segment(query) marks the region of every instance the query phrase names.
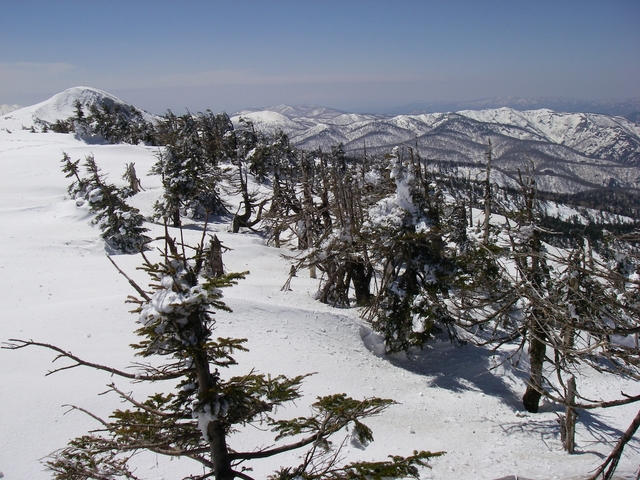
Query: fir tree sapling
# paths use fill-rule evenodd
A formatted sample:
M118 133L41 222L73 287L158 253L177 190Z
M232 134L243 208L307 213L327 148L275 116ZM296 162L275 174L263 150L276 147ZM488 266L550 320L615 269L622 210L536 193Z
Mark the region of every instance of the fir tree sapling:
M73 179L67 190L69 196L73 199L80 198L84 199L89 185L88 179L80 177L80 169L79 167L80 159L73 162L70 157L66 152L63 152L63 157L61 160L63 173L65 173L65 178L71 178Z
M63 170L67 178L75 178L68 190L70 196L80 201L85 200L89 206L89 211L95 214L92 224L99 226L102 231L101 235L108 247L114 251L128 254L140 252L150 239L145 234L148 230L144 225L144 218L138 209L127 204L125 200L136 193L132 188L118 188L112 184L106 183L92 155L88 155L85 159L84 166L88 173L88 177L79 177L79 160L72 162L67 154L63 153Z
M109 388L128 408L115 410L107 420L75 406L100 422L100 429L71 441L67 447L53 454L46 462L57 480L123 478L138 479L128 461L139 451L149 451L171 457L178 456L196 461L199 472L184 479L253 480L249 461L270 457L294 450L307 449L299 466L281 469L269 478L279 480L310 479L350 479L419 478L419 472L431 458L443 454L418 451L407 457L391 456L387 461L341 464L339 450L331 441L334 435L350 426L352 435L363 444L373 440L372 431L362 422L365 418L382 413L394 401L378 398L356 400L340 393L319 398L311 407L311 416L284 420L272 416L276 409L299 398L301 383L307 375L292 377L263 375L251 370L246 374L226 379L219 370L236 364L233 353L245 350L244 339L216 337L215 310L230 311L222 300L222 289L233 285L246 274L209 275L205 260L204 231L199 246L193 247L176 243L167 233L159 262L151 261L144 253L142 269L152 278L149 288L145 290L127 276L138 295L128 299L134 305L140 327L137 331L140 341L132 346L139 356L155 360L148 364L136 363L134 373L86 361L54 345L14 339L3 348L18 349L33 345L48 348L72 363L53 372L82 365L108 372L115 376L137 382L170 383L166 389L141 401L112 383ZM236 435L243 435L236 427L251 424L267 426L275 433L274 445L243 451L229 449L228 441Z

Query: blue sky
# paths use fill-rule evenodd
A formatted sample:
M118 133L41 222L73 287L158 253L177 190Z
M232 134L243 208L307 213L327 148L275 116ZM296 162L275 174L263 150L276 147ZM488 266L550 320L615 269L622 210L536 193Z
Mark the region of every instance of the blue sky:
M640 0L559 0L335 1L325 0L129 1L0 0L0 104L30 105L72 86L87 85L108 91L126 101L153 112L194 110L233 111L282 103L293 104L310 103L351 111L380 111L414 102L459 101L504 96L535 98L543 96L600 100L640 97Z

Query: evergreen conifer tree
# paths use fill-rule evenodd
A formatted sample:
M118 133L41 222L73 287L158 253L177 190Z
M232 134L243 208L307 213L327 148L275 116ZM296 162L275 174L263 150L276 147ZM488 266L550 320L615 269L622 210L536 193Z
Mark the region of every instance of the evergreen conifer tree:
M158 161L151 172L161 175L164 189L163 198L155 204L156 217L169 219L175 228L181 225L180 218L182 214L195 218L204 218L210 214L221 214L227 211L218 191L221 174L218 162L228 156L224 145L225 135L233 126L227 123L228 116L219 117L212 114L186 114L178 117L169 112L166 116L162 132L160 136L166 143L164 150L158 154Z
M454 335L453 319L448 313L443 301L451 287L451 277L455 269L445 247L442 217L443 200L436 186L426 177L419 156L410 148L408 157L397 147L391 157L392 175L396 185L395 194L380 201L372 207L364 224L364 232L371 246L372 263L381 265L380 284L375 300L366 313L374 328L384 335L388 352L395 352L422 345L444 326Z
M63 157L61 160L63 173L65 173L65 178L73 178L72 182L67 189L69 196L73 199L80 197L84 198L87 192L87 188L89 187L89 183L88 179L80 177L79 159L74 162L66 152L63 152Z
M204 472L184 479L253 480L247 462L305 448L300 466L282 468L270 478L278 480L319 479L419 478L419 469L438 453L416 451L408 457L392 456L388 461L341 464L339 452L331 441L333 435L350 426L355 437L364 444L373 440L372 431L362 421L368 417L382 413L393 401L379 398L356 400L341 394L320 397L311 407L311 416L284 420L272 416L276 409L300 397L300 386L306 375L293 377L263 375L254 371L235 377L225 377L220 370L236 364L233 353L245 350L244 339L215 337L215 310L229 310L222 300L222 289L234 285L245 274L210 275L205 258L204 233L200 244L194 248L176 243L166 232L161 261L153 262L145 256L142 268L152 278L149 288L145 290L127 276L138 297L130 297L141 325L137 331L140 341L132 346L140 357L156 360L148 364L137 363L135 373L89 362L53 345L31 341L14 340L4 348L18 349L33 345L47 348L73 363L58 370L84 366L108 372L117 377L137 382L170 383L171 387L140 401L113 383L108 387L128 407L115 410L107 420L74 406L99 421L101 429L72 440L66 448L52 454L47 463L56 480L124 478L134 480L138 478L128 463L132 456L143 449L163 455L188 458L200 465ZM243 452L230 449L227 440L237 433L236 425L258 424L270 426L276 438L274 445Z
M73 198L79 198L88 201L90 212L95 214L92 224L98 225L102 232L101 235L108 247L114 251L128 254L140 252L149 240L145 234L148 230L144 225L144 218L138 209L127 204L125 200L137 192L129 188L118 188L114 185L106 182L92 154L85 158L84 166L88 173L88 177L79 177L79 160L72 162L68 154L63 153L63 171L67 178L75 178L68 188L69 195Z

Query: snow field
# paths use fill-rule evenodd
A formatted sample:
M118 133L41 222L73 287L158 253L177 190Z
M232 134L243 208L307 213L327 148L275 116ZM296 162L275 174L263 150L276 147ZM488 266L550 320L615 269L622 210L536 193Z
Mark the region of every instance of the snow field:
M409 454L414 450L447 451L445 456L432 460L433 469L424 471L421 478L487 480L513 475L533 479L579 480L597 467L636 412L633 406L580 414L577 436L578 454L569 456L561 450L555 405L545 404L540 415L524 414L517 398L525 390L522 375L506 364L489 373L487 369L505 357L474 347L454 348L446 342L437 342L409 355L383 359L374 353L380 344L354 310L336 310L312 299L319 283L302 270L291 282L291 291L281 292L291 265L281 255L295 252L265 246L263 240L253 233L229 234L225 223L209 225L225 245L233 249L223 255L227 271L251 271L239 285L225 291L225 300L234 313L217 313L217 335L246 338L249 352L235 355L240 364L222 375L238 375L255 369L262 373L294 375L316 372L303 383L304 398L277 414L286 417L304 415L317 396L342 392L357 398L376 396L397 400L384 414L368 421L377 440L365 448L346 441L344 452L346 461L383 459L390 454ZM160 192L160 179L145 174L156 160L153 148L119 145L87 145L68 135L0 131L0 224L2 228L0 255L0 341L17 338L53 343L91 361L123 368L136 359L128 345L135 340L136 319L123 300L134 291L105 257L104 246L85 209L66 198L67 181L59 168L63 150L75 160L92 153L109 181L120 185L125 163L135 162L145 190L131 200L147 216ZM73 369L45 377L52 364L53 352L32 348L18 351L0 350L0 471L7 480L39 480L51 477L37 460L98 425L81 412L66 412L70 403L104 416L123 406L113 394L99 396L113 380L122 390L149 394L161 386L140 386L87 369ZM174 479L190 471L186 462L143 455L137 460L139 476L151 480ZM588 396L606 398L608 390L638 395L638 385L594 375L578 377L579 390ZM244 450L272 444L271 433L248 426L229 441L233 449ZM640 456L637 440L628 447L619 470L619 479L635 478ZM264 478L280 465L295 465L297 453L253 463L255 478ZM145 274L136 270L140 257L120 255L113 258L126 273L146 287ZM194 229L184 229L187 240L197 242L202 233ZM150 225L152 236L162 234L161 226Z

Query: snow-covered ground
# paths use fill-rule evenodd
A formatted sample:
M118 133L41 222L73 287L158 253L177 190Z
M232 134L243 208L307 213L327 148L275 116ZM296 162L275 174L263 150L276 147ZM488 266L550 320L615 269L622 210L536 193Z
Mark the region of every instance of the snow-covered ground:
M454 348L446 342L436 343L408 357L384 358L378 355L381 345L354 310L335 310L312 299L318 285L302 271L291 281L291 291L281 291L290 267L281 254L290 252L266 246L260 236L251 233L229 234L225 223L209 226L231 250L223 257L228 271L251 271L240 284L224 293L233 314L218 313L218 335L248 338L249 353L237 354L238 371L295 375L317 371L304 383L304 399L282 414L301 415L317 395L344 392L357 398L372 396L391 398L399 403L370 421L376 441L365 448L349 443L344 453L348 460L380 460L391 454L410 454L414 450L447 451L422 473L423 479L495 479L511 475L532 479L583 479L598 466L635 415L637 407L631 406L595 412L581 412L577 429L577 455L567 455L561 448L557 418L558 406L544 404L542 414L525 414L518 400L525 387L522 375L507 365L488 371L503 358L476 347ZM123 301L133 290L108 261L98 230L90 225L90 216L65 196L68 182L59 168L63 150L74 160L92 153L110 182L119 183L126 163L135 162L144 189L132 202L147 215L160 192L159 178L145 176L155 159L155 148L123 145L86 145L70 135L13 130L12 134L0 127L0 341L16 338L54 343L92 361L122 368L135 359L128 345L134 341L135 317ZM99 395L113 379L121 389L145 392L142 388L88 369L71 369L47 377L54 355L49 351L33 348L16 351L0 350L0 475L8 480L39 480L51 477L38 460L66 444L68 440L98 426L92 419L63 405L73 404L103 415L122 405L113 395ZM174 479L187 472L187 462L142 455L137 461L139 477L151 479ZM579 390L592 397L640 393L638 384L584 375L578 379ZM619 479L636 479L640 457L640 443L637 438L629 446L619 468ZM269 433L250 428L231 440L231 447L245 450L270 443ZM264 478L280 465L296 464L295 454L253 463L255 478ZM120 268L143 283L137 256L115 256ZM195 230L185 230L195 241L201 234Z

